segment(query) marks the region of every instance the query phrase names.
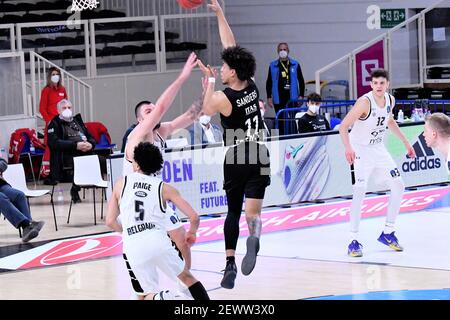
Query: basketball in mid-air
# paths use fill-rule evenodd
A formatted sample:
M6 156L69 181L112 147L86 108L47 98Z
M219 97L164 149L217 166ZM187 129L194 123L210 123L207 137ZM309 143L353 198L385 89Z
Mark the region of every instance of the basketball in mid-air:
M202 4L203 0L177 0L180 6L186 9L193 9L200 6Z

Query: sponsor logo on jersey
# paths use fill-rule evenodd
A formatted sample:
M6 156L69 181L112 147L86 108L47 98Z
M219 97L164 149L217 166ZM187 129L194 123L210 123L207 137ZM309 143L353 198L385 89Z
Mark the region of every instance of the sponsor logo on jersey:
M127 231L128 235L131 235L142 232L146 230L150 230L156 227L153 223L146 222L144 223L127 228Z
M138 197L142 197L141 198L147 197L147 193L143 191L137 191L136 193L135 191L135 195Z
M171 222L174 224L176 224L179 220L177 216L176 215L172 215L170 218Z
M441 162L440 158L436 156L431 148L426 145L425 139L422 133L418 138L417 142L413 146L414 151L415 149L416 157L404 162L402 165L402 170L405 172L411 172L427 170L434 169L439 169L441 166Z

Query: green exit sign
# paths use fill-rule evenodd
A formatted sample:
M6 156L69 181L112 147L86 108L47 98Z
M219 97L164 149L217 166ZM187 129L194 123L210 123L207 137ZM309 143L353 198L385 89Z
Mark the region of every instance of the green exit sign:
M406 17L405 9L381 9L380 12L381 28L391 28L405 21Z

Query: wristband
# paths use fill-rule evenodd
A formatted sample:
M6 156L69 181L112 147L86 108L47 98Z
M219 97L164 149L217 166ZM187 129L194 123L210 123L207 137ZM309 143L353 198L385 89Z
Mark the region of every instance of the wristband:
M216 79L213 77L209 77L208 80L209 83L215 83Z

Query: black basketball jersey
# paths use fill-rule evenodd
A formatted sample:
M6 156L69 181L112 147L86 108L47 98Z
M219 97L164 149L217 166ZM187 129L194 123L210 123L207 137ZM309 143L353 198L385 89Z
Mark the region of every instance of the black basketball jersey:
M221 123L224 130L223 137L225 146L229 146L237 144L243 141L258 141L263 130L264 126L259 107L259 92L254 82L250 80L248 85L245 89L238 91L228 88L222 90L232 105L232 112L228 117L221 114Z

